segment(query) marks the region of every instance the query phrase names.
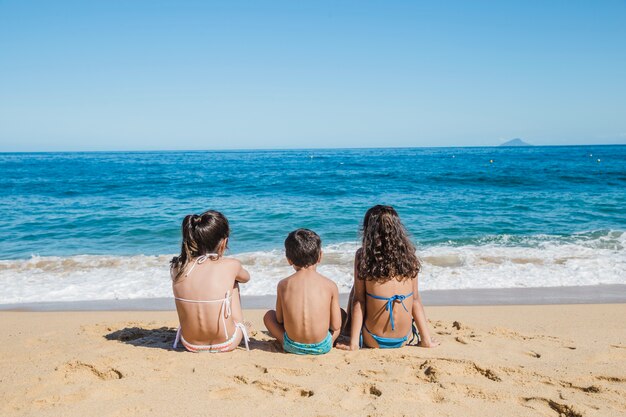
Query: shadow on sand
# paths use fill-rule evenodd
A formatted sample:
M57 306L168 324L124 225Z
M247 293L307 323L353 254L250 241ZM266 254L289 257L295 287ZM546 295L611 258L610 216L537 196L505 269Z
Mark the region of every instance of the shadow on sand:
M120 342L135 346L168 350L179 352L187 352L181 344L176 350L172 346L176 336L177 328L168 327L164 327L153 329L147 329L139 327L127 327L122 329L114 331L104 336L107 340ZM268 340L260 340L251 335L249 343L250 350L259 350L269 352L282 352L282 350L274 339ZM242 341L239 347L245 347ZM259 332L264 334L267 332Z

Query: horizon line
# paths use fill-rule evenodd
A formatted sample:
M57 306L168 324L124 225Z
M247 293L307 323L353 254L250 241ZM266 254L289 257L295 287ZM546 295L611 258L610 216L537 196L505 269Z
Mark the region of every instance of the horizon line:
M183 152L245 152L264 151L268 152L291 151L324 150L369 150L392 149L430 149L435 148L439 149L468 148L522 148L545 147L575 147L598 146L626 146L626 143L601 143L597 144L536 145L531 144L524 146L483 145L439 146L385 146L363 147L304 147L300 148L296 147L292 148L224 148L202 149L140 149L118 150L60 150L38 151L6 151L0 150L0 154L34 154L57 153L151 153L155 152L159 153L172 152L170 153Z

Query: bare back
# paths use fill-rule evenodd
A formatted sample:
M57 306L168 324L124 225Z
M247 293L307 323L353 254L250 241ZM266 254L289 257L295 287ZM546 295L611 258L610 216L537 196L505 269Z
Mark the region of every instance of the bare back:
M407 279L400 281L393 279L384 282L370 281L365 280L365 290L370 294L387 298L397 295L409 296L403 300L404 308L400 301L393 302L393 317L395 330L392 331L390 311L386 310L388 301L374 298L370 296L365 295L365 324L369 331L380 336L393 338L406 336L411 331L413 318L412 313L413 300L414 286L417 278L413 279Z
M285 329L290 339L302 343L318 343L327 337L329 330L334 331L341 327L341 311L339 305L337 286L334 282L313 270L300 270L279 283L277 291L277 316L280 322L284 322Z
M201 303L176 300L176 306L183 335L187 341L193 344L217 344L222 343L227 339L222 317L226 317L225 322L228 335L234 334L235 328L235 322L240 322L242 317L237 280L237 276L242 267L238 260L224 258L216 260L207 259L204 263L197 263L189 273L193 262L186 269L188 276L183 275L173 283L173 292L175 297L193 301L216 301L209 303L205 302ZM224 305L222 301L226 296L230 292L231 315L226 318L227 312L223 310Z

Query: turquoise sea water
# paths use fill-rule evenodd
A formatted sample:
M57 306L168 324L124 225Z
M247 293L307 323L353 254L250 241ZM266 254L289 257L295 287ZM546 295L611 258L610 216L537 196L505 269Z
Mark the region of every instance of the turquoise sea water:
M180 247L179 228L183 215L214 208L225 213L231 222L231 254L248 261L265 283L251 293L262 293L273 273L283 273L282 244L287 232L302 226L318 231L329 250L328 274L339 282L349 282L349 264L359 236L359 226L367 207L381 203L395 206L418 245L432 288L526 285L504 269L520 265L519 277L528 272L526 265L537 265L537 275L562 265L562 285L604 282L584 261L606 263L601 270L611 283L626 275L624 264L626 220L626 146L578 146L574 147L362 149L328 150L71 153L0 153L0 282L23 272L38 291L24 284L9 291L0 302L93 298L98 292L81 286L79 277L97 276L111 285L108 274L125 273L137 286L129 285L128 297L161 295L144 289L148 275L161 285L161 266ZM502 258L499 267L506 276L489 277L468 278L490 258ZM449 268L437 276L448 284L438 286L432 273L438 268ZM566 280L576 269L589 276ZM107 291L104 297L126 297L126 293ZM466 258L473 252L479 261Z

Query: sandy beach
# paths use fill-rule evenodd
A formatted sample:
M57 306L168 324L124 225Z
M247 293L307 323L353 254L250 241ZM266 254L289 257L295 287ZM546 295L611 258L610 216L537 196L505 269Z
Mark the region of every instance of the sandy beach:
M266 333L261 320L263 310L246 310L245 315L254 327L250 353L241 348L230 354L198 354L170 350L177 322L175 311L22 312L8 311L0 312L0 414L4 416L175 416L234 415L369 416L620 416L626 413L626 304L577 305L428 307L430 323L443 345L435 349L408 347L396 350L333 351L323 357L302 357L280 353Z
M380 2L54 1L0 1L0 417L626 417L626 17L626 1L574 2ZM357 341L337 332L349 309L355 335L376 346L401 346L412 322L432 349L415 344L393 349L356 349ZM286 339L290 352L331 352L318 356L289 355L270 334ZM180 317L185 328L178 348L173 348ZM232 353L207 353L233 348L243 333L249 334Z

